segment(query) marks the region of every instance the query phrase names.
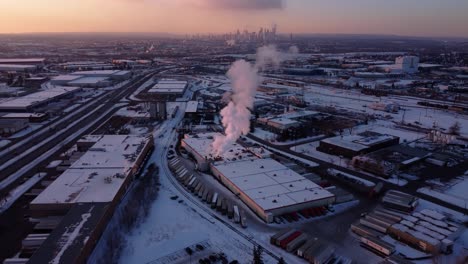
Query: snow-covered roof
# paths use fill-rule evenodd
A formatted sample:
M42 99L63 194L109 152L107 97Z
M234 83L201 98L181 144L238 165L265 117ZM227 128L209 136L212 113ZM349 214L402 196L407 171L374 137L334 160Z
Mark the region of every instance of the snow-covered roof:
M147 91L150 93L183 93L183 92L187 85L187 81L183 81L168 79L160 79L157 84L155 84L152 88Z
M334 197L331 193L278 162L269 158L263 159L253 158L221 163L217 163L212 167L220 173L254 201L260 207L265 211L311 201Z
M70 85L84 85L89 84L89 85L93 84L97 84L103 82L109 82L108 77L81 77L83 78L79 78L68 83Z
M112 201L126 179L130 174L135 165L135 162L143 153L144 146L149 143L149 139L143 136L115 135L104 135L78 160L73 164L38 196L31 203L31 205L40 204L51 204L87 202L108 202Z
M25 108L33 106L40 103L75 91L81 89L80 87L57 87L46 90L26 95L27 96L18 97L8 101L0 102L0 109L8 109Z
M196 113L198 108L198 101L188 101L187 103L185 112L188 113Z

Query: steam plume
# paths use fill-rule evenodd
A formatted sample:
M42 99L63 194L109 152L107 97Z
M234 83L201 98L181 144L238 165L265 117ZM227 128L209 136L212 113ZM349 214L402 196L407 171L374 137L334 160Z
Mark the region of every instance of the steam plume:
M234 62L228 71L227 74L231 81L233 91L230 96L230 100L227 106L221 110L222 122L225 131L225 135L220 135L216 136L212 145L214 154L218 156L222 155L232 143L233 143L242 135L248 134L250 129L250 125L251 109L253 109L254 99L260 78L258 74L258 70L262 70L268 67L279 67L282 60L286 59L287 56L279 52L273 45L260 47L257 51L255 66L244 60L239 60Z

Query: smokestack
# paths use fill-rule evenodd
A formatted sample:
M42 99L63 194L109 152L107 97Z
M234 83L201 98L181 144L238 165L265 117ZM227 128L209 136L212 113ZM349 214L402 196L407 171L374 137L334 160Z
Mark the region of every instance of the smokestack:
M212 144L214 155L219 156L223 154L231 144L235 142L240 136L248 134L250 129L250 124L251 110L253 107L254 100L260 77L259 78L258 71L270 67L279 67L282 60L288 57L277 51L276 47L272 45L258 47L255 66L244 60L239 60L235 61L227 72L227 76L230 78L233 92L230 96L230 100L227 106L221 110L222 122L225 131L225 135L220 135L216 136ZM297 52L297 48L293 51Z

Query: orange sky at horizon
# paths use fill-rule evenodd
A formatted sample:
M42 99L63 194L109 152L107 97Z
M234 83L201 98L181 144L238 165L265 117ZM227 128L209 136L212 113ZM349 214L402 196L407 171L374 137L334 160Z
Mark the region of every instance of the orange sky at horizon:
M468 19L463 18L463 13L454 8L445 10L428 9L414 14L388 6L369 6L367 11L352 6L346 7L350 2L342 2L339 6L337 0L328 0L329 4L319 4L306 0L283 0L284 8L235 8L230 0L46 0L0 0L0 33L61 32L161 32L185 34L233 32L237 29L257 30L261 27L269 27L274 23L278 24L279 31L283 33L346 33L369 34L390 34L424 36L455 36L468 37L468 32L463 25ZM238 1L263 2L266 0L234 0ZM212 5L213 1L222 1L216 3L229 3ZM369 4L368 0L357 0ZM278 3L282 0L270 0ZM445 15L438 19L439 14Z

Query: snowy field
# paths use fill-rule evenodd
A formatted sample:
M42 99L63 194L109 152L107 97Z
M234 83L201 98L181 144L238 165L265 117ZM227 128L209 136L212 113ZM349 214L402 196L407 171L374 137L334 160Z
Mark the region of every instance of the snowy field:
M400 122L404 116L405 123L413 123L417 122L426 128L431 128L435 126L447 129L457 121L461 123L461 135L468 136L468 117L465 115L461 115L450 111L424 107L417 105L417 101L425 101L422 99L400 96L391 96L379 98L374 96L361 94L359 91L338 89L330 87L315 85L308 85L304 97L304 99L313 105L330 106L341 109L357 112L371 114L390 115L394 121ZM370 109L368 106L373 103L397 103L407 111L400 110L397 114L392 114L381 111Z
M121 263L145 263L154 261L159 264L158 260L168 256L186 247L205 241L211 246L205 252L224 252L227 256L229 260L237 259L243 263L247 260L252 259L252 245L246 243L239 238L237 234L217 224L215 220L198 213L184 202L180 203L176 200L171 200L170 197L178 194L166 186L163 186L147 220L128 237L128 246L122 254ZM173 263L186 263L190 260L184 253L179 259L175 259ZM275 263L270 261L267 263Z
M434 186L431 188L425 187L418 189L418 192L431 196L435 198L457 206L461 208L467 208L468 204L468 176L457 177L457 178L448 183L442 183L438 181L434 180L430 182Z

